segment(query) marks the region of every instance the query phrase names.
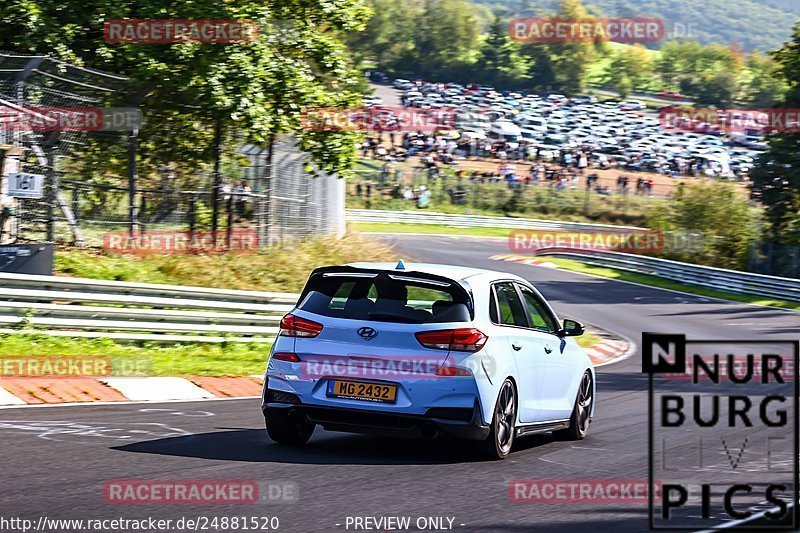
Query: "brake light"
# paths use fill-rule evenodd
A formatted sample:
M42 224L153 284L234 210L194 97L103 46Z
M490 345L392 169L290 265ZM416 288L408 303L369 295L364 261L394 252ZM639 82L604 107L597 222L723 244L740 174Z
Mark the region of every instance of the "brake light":
M302 361L296 353L288 352L275 352L272 356L272 358L277 360L295 363Z
M486 335L479 330L474 328L459 328L461 329L428 331L415 333L415 335L420 344L427 348L456 351L473 352L479 351L485 344L488 339Z
M323 329L323 325L313 321L290 314L286 314L281 320L280 325L279 335L283 336L312 338L317 336Z

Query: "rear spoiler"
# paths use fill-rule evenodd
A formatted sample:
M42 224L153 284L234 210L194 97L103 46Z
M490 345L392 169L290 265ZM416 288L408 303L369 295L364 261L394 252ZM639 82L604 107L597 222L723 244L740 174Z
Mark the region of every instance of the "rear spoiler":
M327 266L314 269L310 275L308 280L298 300L298 306L305 298L309 292L310 281L316 278L329 274L343 274L384 276L388 277L406 279L413 279L423 281L428 281L438 284L445 285L452 288L455 293L466 301L471 315L474 316L474 307L471 295L463 285L456 280L442 276L423 272L400 270L389 270L361 268L350 266Z

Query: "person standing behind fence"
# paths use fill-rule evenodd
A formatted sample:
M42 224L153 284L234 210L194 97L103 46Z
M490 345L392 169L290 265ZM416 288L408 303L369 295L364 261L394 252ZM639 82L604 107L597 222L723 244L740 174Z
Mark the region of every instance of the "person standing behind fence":
M220 186L220 190L222 198L226 205L230 197L232 190L231 183L227 177L223 177Z
M250 205L252 201L251 195L252 191L246 180L242 180L233 190L234 198L236 206L237 217L237 221L241 220L242 218L249 219L250 211Z

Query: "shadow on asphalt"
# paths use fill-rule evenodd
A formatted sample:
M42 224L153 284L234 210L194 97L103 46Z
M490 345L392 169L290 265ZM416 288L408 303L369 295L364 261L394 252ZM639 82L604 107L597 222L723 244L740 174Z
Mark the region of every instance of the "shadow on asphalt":
M597 370L597 389L600 394L608 392L641 392L646 394L648 390L648 377L646 374L634 372L606 372L601 368Z
M327 432L318 427L310 443L302 447L291 447L275 444L266 435L265 430L219 428L225 430L186 436L165 438L119 446L111 449L128 452L218 460L272 463L364 465L410 465L467 463L485 461L474 443L445 438L441 438L430 441L386 438L370 436ZM515 443L511 458L516 454L555 442L554 436L546 435L533 435L520 438Z

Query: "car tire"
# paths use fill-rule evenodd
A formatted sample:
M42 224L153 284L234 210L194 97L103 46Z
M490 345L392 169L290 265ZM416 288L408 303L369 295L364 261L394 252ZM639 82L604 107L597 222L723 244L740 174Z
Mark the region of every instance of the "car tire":
M293 417L281 414L273 414L265 418L266 431L268 435L274 442L285 445L299 446L304 444L309 440L313 433L316 425L300 417Z
M491 425L490 436L482 443L484 455L490 459L497 460L502 460L509 456L514 441L518 402L514 385L510 379L506 379L500 388L497 399Z
M569 427L562 430L555 431L554 435L564 440L583 440L588 434L589 426L591 422L591 415L594 402L594 395L593 376L591 372L587 370L584 374L579 387L571 417Z

